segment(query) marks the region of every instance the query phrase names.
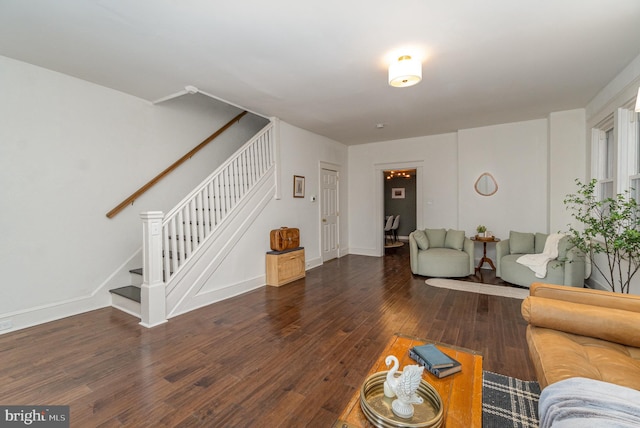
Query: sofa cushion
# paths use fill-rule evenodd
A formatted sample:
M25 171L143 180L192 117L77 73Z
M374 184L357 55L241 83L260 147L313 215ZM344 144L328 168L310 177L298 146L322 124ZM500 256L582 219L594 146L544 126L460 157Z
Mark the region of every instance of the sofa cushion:
M443 229L424 229L428 239L430 248L441 248L445 246L446 229L442 228Z
M525 233L510 231L509 240L510 254L533 254L535 250L534 241L535 237L533 233Z
M536 233L535 236L535 249L534 249L536 254L541 254L544 250L547 238L548 238L548 234L540 233Z
M526 337L530 355L535 369L537 379L542 389L549 385L568 378L577 377L584 377L609 382L636 389L640 389L640 365L637 358L639 349L603 340L574 334L547 328L528 325Z
M574 246L570 241L569 237L565 236L558 243L558 255L557 259L561 260L565 260L567 251ZM549 234L537 233L535 235L535 253L540 254L544 251L544 247Z
M551 260L547 265L547 275L542 279L536 277L533 271L526 266L516 262L522 254L511 254L501 257L501 277L504 281L521 286L528 287L533 283L543 281L546 283L564 285L565 269L564 263L558 260Z
M582 336L590 337L633 347L640 347L640 313L619 309L607 308L534 296L529 296L522 302L521 311L524 319L531 325L551 329L560 330Z
M559 241L558 246L558 255L557 259L560 260L566 260L567 256L567 251L575 246L572 244L569 238L570 237L565 236Z
M423 230L416 230L413 234L413 236L420 250L427 250L429 247L429 241L426 234Z
M465 233L464 231L456 230L449 229L446 233L444 247L457 250L462 250L464 245Z
M417 257L420 275L435 277L463 277L470 275L470 259L469 254L465 252L447 248L435 248L431 247L428 251L419 251Z

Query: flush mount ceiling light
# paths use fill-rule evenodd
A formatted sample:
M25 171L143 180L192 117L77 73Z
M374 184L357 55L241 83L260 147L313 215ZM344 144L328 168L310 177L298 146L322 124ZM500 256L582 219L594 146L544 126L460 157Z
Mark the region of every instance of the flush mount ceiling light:
M422 78L422 67L420 61L408 55L403 55L389 65L388 84L395 87L407 87L412 86L420 82Z

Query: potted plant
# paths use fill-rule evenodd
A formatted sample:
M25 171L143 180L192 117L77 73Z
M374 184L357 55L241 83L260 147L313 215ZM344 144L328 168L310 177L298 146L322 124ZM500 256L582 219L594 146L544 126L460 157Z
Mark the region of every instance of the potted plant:
M640 207L628 191L603 200L598 199L595 190L598 181L594 179L587 183L582 183L576 179L578 189L576 193L568 195L564 201L567 208L573 211L571 215L581 226L578 230L570 225L568 234L572 243L590 257L592 266L600 273L613 292L629 293L630 281L640 268ZM607 258L597 256L603 253Z
M487 230L486 226L482 225L478 225L476 229L477 233L477 236L482 237L486 236L485 235L486 230Z

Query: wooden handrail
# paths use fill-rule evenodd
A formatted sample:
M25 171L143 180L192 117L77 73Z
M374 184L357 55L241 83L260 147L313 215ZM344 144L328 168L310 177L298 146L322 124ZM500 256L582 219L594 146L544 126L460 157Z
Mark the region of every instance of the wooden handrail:
M112 218L130 204L132 204L135 200L163 178L174 170L183 163L190 158L234 124L235 122L240 120L248 111L243 111L214 133L197 146L167 168L135 192L106 214L107 218Z

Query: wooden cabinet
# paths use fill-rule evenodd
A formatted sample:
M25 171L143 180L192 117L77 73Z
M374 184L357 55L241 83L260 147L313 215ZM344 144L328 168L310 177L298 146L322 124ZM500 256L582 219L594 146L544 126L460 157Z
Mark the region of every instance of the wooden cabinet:
M273 251L266 253L266 281L267 285L275 286L279 286L296 280L305 277L305 257L304 248L300 247L295 249L279 252Z

